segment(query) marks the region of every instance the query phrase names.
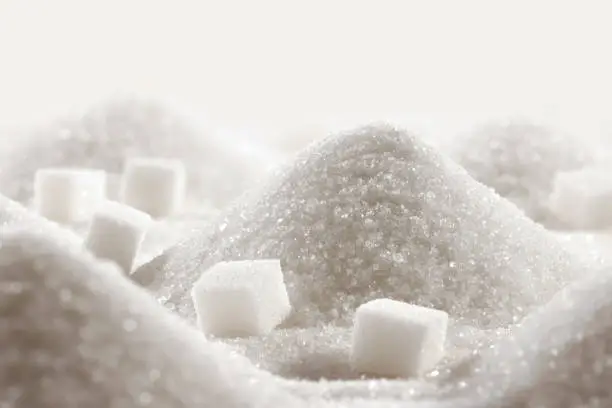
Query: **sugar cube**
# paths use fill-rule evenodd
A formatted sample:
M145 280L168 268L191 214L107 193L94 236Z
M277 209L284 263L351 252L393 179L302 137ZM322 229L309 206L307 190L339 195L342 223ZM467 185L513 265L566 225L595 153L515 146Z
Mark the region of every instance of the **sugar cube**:
M44 168L36 171L34 186L34 205L39 214L51 220L62 223L75 223L89 220L98 205L105 199L106 191L106 173L101 170L61 168Z
M120 266L127 275L131 272L134 260L151 219L149 215L126 205L117 202L107 201L94 214L85 242L85 247L99 258L113 261Z
M166 217L174 214L181 209L185 195L186 179L184 164L179 160L155 158L135 158L127 161L120 188L120 200L124 203L129 205L157 218Z
M584 169L559 173L555 178L552 193L549 200L549 207L555 216L569 227L580 229L601 229L612 226L612 170L596 167L590 167Z
M204 333L220 337L264 335L270 332L286 318L291 311L291 307L281 268L280 261L276 259L255 260L224 262L218 263L205 272L195 284L192 291L192 295L197 314L198 325Z
M377 299L364 304L357 308L354 320L353 339L351 354L351 362L355 370L360 373L389 377L405 377L416 376L434 367L437 362L443 357L448 320L448 316L446 312L406 303L389 299Z

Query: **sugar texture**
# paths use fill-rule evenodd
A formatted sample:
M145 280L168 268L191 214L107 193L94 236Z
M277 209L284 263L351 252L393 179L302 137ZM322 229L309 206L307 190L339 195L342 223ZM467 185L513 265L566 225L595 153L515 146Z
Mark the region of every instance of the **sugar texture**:
M289 327L309 327L327 323L349 326L356 307L372 298L385 297L446 311L453 317L478 327L497 327L517 321L535 306L548 300L577 268L575 260L551 234L527 218L515 206L471 178L465 171L411 134L384 125L370 126L330 137L308 148L268 183L247 193L209 228L177 245L134 272L135 281L148 288L163 304L194 322L195 314L190 295L191 286L207 268L222 260L280 258L293 309L285 325Z
M289 313L291 308L279 260L262 260L221 262L204 272L193 288L192 295L198 317L198 325L204 333L223 337L265 335L269 333L284 320Z
M106 197L106 176L105 171L73 168L43 168L36 172L35 179L34 206L38 213L51 220L67 224L88 221L97 207Z
M56 239L58 243L66 246L81 247L82 240L78 235L54 222L42 217L18 203L5 197L0 194L0 230L15 229L26 230L37 233L43 233Z
M433 368L443 357L448 323L448 314L444 312L387 299L377 299L366 303L357 308L353 330L353 337L351 359L353 366L358 372L389 377L410 377L420 375Z
M595 230L608 228L612 226L612 176L609 168L601 167L588 167L583 169L560 173L555 177L553 190L549 202L552 213L569 227L574 229Z
M102 169L112 174L122 173L126 159L130 157L156 157L179 158L185 163L188 182L187 190L190 206L193 201L199 206L205 204L214 208L221 208L242 193L246 187L263 174L264 167L268 165L272 158L266 154L255 155L245 151L236 151L241 142L230 137L220 137L191 116L179 114L167 104L145 99L119 98L95 104L82 115L67 116L56 120L44 126L17 134L8 148L0 151L0 159L3 164L0 180L3 194L24 204L32 198L34 174L39 167L81 167Z
M523 120L512 120L505 123L489 123L472 132L457 136L447 144L447 148L454 159L461 165L477 180L494 189L498 194L511 200L531 218L552 227L564 226L562 221L556 218L551 212L548 206L548 199L552 189L555 176L558 172L578 169L595 160L595 146L582 136L579 138L559 132Z
M156 218L168 217L176 214L183 208L186 191L186 182L184 164L179 160L152 158L132 158L127 161L121 184L120 198L122 202L149 214Z
M591 232L579 231L558 231L553 234L559 241L563 243L567 251L572 253L573 256L582 258L584 263L591 265L589 268L590 270L601 269L605 266L612 266L612 236L604 231ZM579 270L576 277L581 277L585 270Z
M612 304L610 296L612 289L612 271L607 269L584 274L583 278L560 292L544 307L531 315L513 330L512 334L480 352L480 357L472 366L465 378L460 381L463 385L461 394L471 398L475 407L503 406L514 407L532 406L545 407L604 407L612 405L612 391L609 386L612 381Z
M94 215L85 239L85 247L98 258L109 260L114 262L127 274L131 273L133 264L151 220L150 216L133 208L116 202L108 201L101 205Z
M142 407L161 408L270 406L269 407L302 406L277 384L272 376L259 370L224 346L209 342L198 332L165 310L143 290L132 284L111 264L99 262L85 252L62 247L51 238L29 233L5 232L0 237L0 326L0 385L2 401L16 407L54 408L59 407Z

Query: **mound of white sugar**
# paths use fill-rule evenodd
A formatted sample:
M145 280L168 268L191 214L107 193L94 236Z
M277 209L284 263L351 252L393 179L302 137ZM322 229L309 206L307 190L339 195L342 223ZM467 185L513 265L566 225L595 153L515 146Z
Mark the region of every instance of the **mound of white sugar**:
M466 169L474 178L491 187L502 196L512 201L530 217L535 220L551 226L563 225L548 208L548 199L553 187L554 177L561 171L578 169L594 160L595 149L588 139L574 137L552 131L544 127L525 122L516 121L503 124L488 124L472 133L458 136L452 139L448 148L453 158Z
M294 311L284 325L304 327L327 323L350 325L355 308L368 300L385 297L446 311L453 317L481 327L494 327L518 320L534 305L546 302L574 269L573 260L554 237L527 218L514 206L471 178L465 171L410 134L387 126L363 128L328 138L306 150L268 184L249 193L208 230L170 249L134 273L134 279L151 290L162 303L195 322L195 314L190 295L191 288L203 271L219 261L245 259L280 258Z
M61 248L53 239L29 233L5 232L0 237L0 364L0 401L8 406L45 408L108 407L192 408L197 407L300 407L299 402L280 389L271 376L254 368L249 362L231 352L224 346L209 342L198 332L169 313L145 292L128 281L110 264L100 263L84 252Z
M189 119L181 117L165 106L150 101L134 99L121 99L102 103L94 107L82 117L67 117L34 131L26 132L13 138L17 144L3 152L0 179L0 191L13 199L24 202L31 198L35 171L42 167L85 167L103 169L112 174L121 174L126 159L132 157L156 157L182 160L186 167L189 198L198 201L199 206L206 204L219 208L238 195L256 178L263 173L270 160L265 154L254 155L235 146L240 143L227 136L217 137L192 125ZM111 197L116 198L116 191L111 191ZM111 182L109 188L117 183Z
M612 271L608 269L587 276L556 295L550 303L529 317L514 331L513 335L501 341L482 353L481 360L474 365L471 376L465 381L463 394L472 396L474 407L502 406L507 407L612 407L612 322Z

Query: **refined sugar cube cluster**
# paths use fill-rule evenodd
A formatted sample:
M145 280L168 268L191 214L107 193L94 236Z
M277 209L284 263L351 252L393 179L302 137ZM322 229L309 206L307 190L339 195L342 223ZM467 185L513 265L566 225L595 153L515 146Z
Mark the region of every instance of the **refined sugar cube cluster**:
M134 260L151 220L149 215L123 204L117 202L107 201L94 214L85 242L85 247L97 257L115 262L127 275L131 272Z
M125 203L144 212L156 218L171 216L181 209L185 195L186 179L184 164L178 160L155 158L134 158L127 161L120 189L120 200Z
M108 198L116 200L157 218L170 217L182 208L186 191L186 175L184 165L178 160L155 158L134 158L127 161L123 175L109 174L101 170L73 168L43 168L36 171L34 190L34 206L41 215L56 222L67 224L90 221L97 207Z
M73 223L87 221L101 202L105 199L106 191L106 175L104 171L84 169L54 168L46 168L36 171L34 186L34 206L41 215L51 220L62 223Z
M443 356L448 322L448 314L442 311L409 304L389 299L377 299L364 304L357 308L354 322L351 361L355 370L361 373L389 377L406 377L417 376L434 367Z
M221 337L265 335L269 333L285 319L291 311L291 307L279 260L250 260L246 261L220 262L204 272L193 288L192 295L198 318L198 325L205 334Z
M556 177L549 203L552 212L570 227L581 229L599 229L612 226L612 179L609 169L594 167L579 170L559 173Z

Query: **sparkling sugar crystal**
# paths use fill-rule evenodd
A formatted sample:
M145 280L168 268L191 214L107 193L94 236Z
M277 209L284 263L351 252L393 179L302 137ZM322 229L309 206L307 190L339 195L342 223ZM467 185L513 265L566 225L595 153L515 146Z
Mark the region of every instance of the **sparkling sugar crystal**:
M135 272L134 280L148 288L167 306L194 322L195 313L190 296L191 287L204 270L222 260L280 258L294 311L284 326L308 327L328 323L350 326L355 307L371 299L385 297L446 311L452 316L481 327L493 327L514 322L534 306L546 301L572 273L574 261L557 240L522 214L516 207L473 179L462 169L409 133L383 125L367 127L328 138L310 147L268 183L248 193L232 208L219 218L216 225L172 248Z
M144 291L131 283L111 264L98 262L84 251L64 248L53 238L29 233L3 232L0 238L0 381L0 404L18 408L146 407L153 408L231 407L301 407L299 403L276 384L272 376L256 369L247 361L221 345L207 342L201 334L168 312Z

